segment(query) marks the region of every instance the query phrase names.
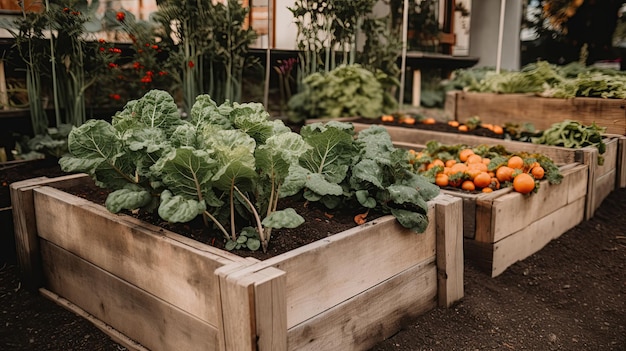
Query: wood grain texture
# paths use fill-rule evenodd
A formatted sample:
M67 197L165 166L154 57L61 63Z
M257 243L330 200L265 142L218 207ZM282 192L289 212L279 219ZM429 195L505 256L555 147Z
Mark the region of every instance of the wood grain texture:
M75 174L56 178L38 177L12 183L10 186L11 203L13 208L12 212L14 224L14 231L16 246L17 261L21 280L26 288L33 290L37 289L43 285L42 276L42 270L39 251L39 242L33 196L33 189L41 186L52 185L73 184L85 180L86 174Z
M442 194L435 199L436 206L437 251L436 256L438 279L438 305L444 307L449 307L464 296L463 276L464 266L463 243L463 213L464 209L462 200L448 195Z
M512 264L529 256L540 250L549 242L559 237L564 233L578 224L583 221L584 207L585 201L583 197L578 200L569 204L546 216L530 224L521 230L505 238L494 244L493 253L493 264L491 272L491 277L496 277Z
M50 187L42 187L34 190L38 235L43 238L144 290L192 314L214 326L218 325L217 303L218 289L217 277L213 273L217 268L232 261L243 260L239 257L145 223L128 216L112 214L103 207L83 199Z
M397 274L392 277L309 319L290 328L288 332L288 350L340 350L344 351L357 350L366 350L397 332L404 325L417 316L436 307L437 285L437 276L434 257Z
M617 173L616 178L617 176L616 187L622 188L626 187L626 136L621 136L618 140Z
M567 119L576 120L588 126L594 122L600 126L607 128L605 132L622 135L626 134L626 100L618 99L587 98L581 97L569 99L559 99L538 97L531 94L502 94L466 92L457 91L449 92L446 96L445 110L447 115L461 123L474 116L479 116L483 122L502 124L509 122L524 123L531 123L538 129L547 129L553 124Z
M430 201L428 218L430 224L424 233L417 234L399 225L393 216L385 216L362 225L269 259L247 268L250 271L258 271L267 267L275 267L287 273L287 291L288 329L336 305L402 271L430 257L436 257L435 203Z
M47 289L66 299L115 329L153 351L166 350L217 350L217 331L215 327L148 293L112 275L71 253L42 239L41 250Z

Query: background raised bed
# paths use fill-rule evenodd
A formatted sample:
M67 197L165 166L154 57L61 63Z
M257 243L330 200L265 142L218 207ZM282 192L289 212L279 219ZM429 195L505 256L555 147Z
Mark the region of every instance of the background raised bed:
M508 122L523 123L532 123L536 129L543 130L548 128L554 123L569 119L578 121L586 125L590 125L594 122L601 127L606 127L606 133L626 135L626 100L578 97L570 99L563 99L539 97L532 94L508 94L480 93L457 91L451 91L446 94L445 111L449 117L460 122L464 122L470 118L477 116L485 123L503 125Z

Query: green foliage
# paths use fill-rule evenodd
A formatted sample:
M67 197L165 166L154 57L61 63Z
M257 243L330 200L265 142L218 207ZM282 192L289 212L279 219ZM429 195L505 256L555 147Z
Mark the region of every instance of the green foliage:
M535 93L544 97L561 98L586 97L613 98L626 99L626 74L620 71L583 66L579 63L573 63L563 66L556 66L543 61L526 65L519 72L509 71L498 73L489 68L480 68L455 71L453 79L445 84L448 90L453 89L478 92L505 93Z
M113 190L107 199L106 206L112 212L138 209L146 211L156 210L163 219L172 222L186 222L200 216L223 234L228 248L267 249L272 228L294 228L303 223L303 218L290 208L278 209L279 198L298 194L310 201L320 201L330 208L357 203L368 208L381 208L385 213L396 213L401 224L421 232L426 226L427 201L438 194L427 180L410 172L406 164L406 151L394 148L385 128L375 127L361 132L355 140L352 124L335 122L305 126L300 134L294 133L277 120L272 120L260 104L225 103L219 106L207 96L199 96L191 110L190 118L182 119L172 96L163 91L153 90L140 99L128 102L124 109L116 114L111 123L101 120L91 120L71 131L68 140L70 153L58 161L65 172L87 172L99 186Z
M602 136L606 129L598 126L594 123L589 126L584 125L578 121L566 120L561 122L555 123L549 128L539 133L537 137L531 138L532 143L567 147L570 148L580 148L590 146L595 146L598 150L600 154L604 154L606 147ZM598 163L603 165L603 157L598 157Z
M343 65L327 73L315 73L303 79L303 90L291 98L288 104L290 118L295 121L301 121L308 118L327 118L351 116L359 116L371 118L375 118L395 108L396 101L388 101L390 97L386 99L383 87L380 81L388 77L382 72L376 75L356 64L354 65Z

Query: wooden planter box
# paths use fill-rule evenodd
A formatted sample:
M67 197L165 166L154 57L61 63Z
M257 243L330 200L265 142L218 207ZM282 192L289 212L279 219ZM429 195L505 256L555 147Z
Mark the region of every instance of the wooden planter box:
M11 185L19 264L26 283L94 321L131 349L170 350L277 350L323 349L364 350L398 331L404 321L439 305L448 306L463 296L462 200L443 194L429 203L429 227L424 234L415 234L401 227L392 216L387 216L264 261L240 257L123 215L111 214L103 207L61 190L74 182L92 181L83 174L52 179L17 182Z
M600 126L607 128L606 133L626 135L626 100L618 99L586 98L580 97L569 99L543 98L530 94L504 94L451 91L446 94L445 111L451 118L463 123L472 117L477 116L486 123L502 125L507 122L532 123L536 128L541 130L549 128L553 124L567 119L576 120L584 124L589 125L593 122Z
M537 252L549 242L583 221L586 215L590 218L601 202L615 186L616 178L616 161L618 150L618 139L607 140L607 152L603 155L606 159L603 166L597 165L598 152L596 148L573 149L502 140L477 136L429 131L395 126L385 126L396 146L420 151L428 141L436 140L446 144L466 144L473 146L484 144L492 145L499 144L512 151L540 152L550 157L558 164L564 177L561 183L553 185L546 180L541 181L538 191L530 195L523 195L507 188L488 193L472 194L467 192L442 190L446 194L463 199L463 218L464 256L493 277L502 273L511 265ZM368 128L369 124L353 123L356 131ZM590 186L590 180L594 180L594 184ZM347 118L343 121L352 121Z
M619 187L626 187L626 138L618 135L606 135L604 141L606 145L606 152L600 155L596 147L588 147L576 149L554 146L541 145L524 142L512 141L463 134L439 132L394 126L384 125L392 139L398 146L409 147L414 144L423 145L430 141L435 140L445 144L464 144L475 146L484 144L491 145L498 144L513 152L522 152L541 153L550 157L555 163L565 165L575 163L587 165L587 191L585 209L585 219L590 219L606 197L615 189ZM370 124L352 122L355 118L345 118L340 120L353 123L356 131L368 128ZM604 164L598 165L598 159L601 155L604 159Z
M548 243L583 221L584 217L587 185L587 166L574 163L560 167L564 178L560 184L551 184L546 180L540 182L540 187L537 192L530 195L524 195L507 188L484 194L470 194L459 191L443 190L446 194L463 198L464 234L464 256L474 262L477 266L495 277L516 262L522 260L539 251Z

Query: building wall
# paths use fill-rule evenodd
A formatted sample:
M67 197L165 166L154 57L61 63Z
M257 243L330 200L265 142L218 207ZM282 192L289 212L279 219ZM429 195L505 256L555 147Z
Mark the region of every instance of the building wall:
M501 0L481 0L479 1L472 1L471 12L471 24L469 44L469 56L480 57L477 67L496 67L496 62L498 41L500 8ZM520 70L520 35L522 12L522 0L506 0L501 66L502 69L511 70Z

